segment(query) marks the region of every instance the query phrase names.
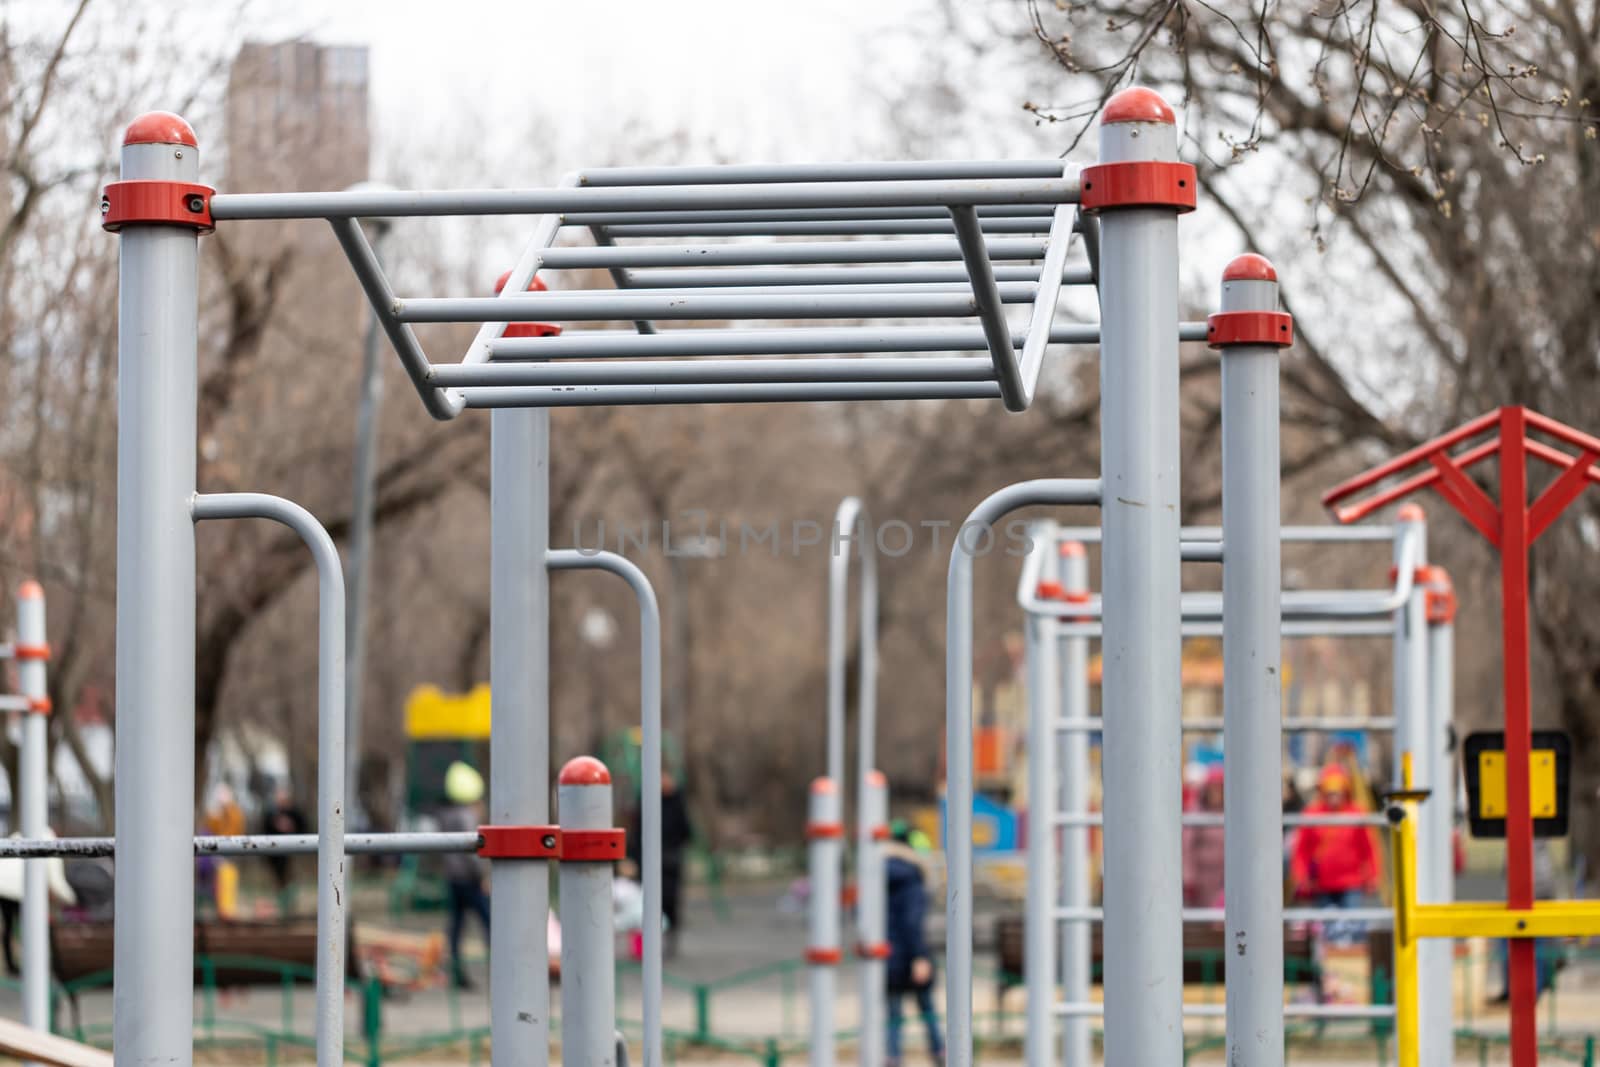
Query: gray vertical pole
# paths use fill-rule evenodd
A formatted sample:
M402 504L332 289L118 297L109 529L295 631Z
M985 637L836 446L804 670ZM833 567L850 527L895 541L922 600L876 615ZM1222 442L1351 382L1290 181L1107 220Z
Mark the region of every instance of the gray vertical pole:
M1395 613L1394 678L1394 778L1400 783L1402 755L1411 752L1414 788L1436 790L1436 766L1429 738L1429 678L1426 591L1421 581L1417 581L1407 602ZM1448 1058L1451 1037L1437 1033L1431 1025L1438 1013L1429 1009L1438 993L1435 980L1441 959L1448 977L1450 942L1427 938L1418 943L1419 1063L1433 1063L1439 1055ZM1395 566L1412 566L1419 574L1426 565L1426 521L1424 511L1415 504L1404 504L1397 513ZM1425 816L1419 819L1416 880L1420 902L1430 902L1435 883L1431 820ZM1443 991L1448 1006L1449 985ZM1404 546L1413 546L1409 559ZM1433 804L1431 796L1423 807Z
M491 682L495 711L491 727L490 824L541 825L549 823L548 616L549 412L544 409L502 409L491 413ZM490 988L493 1067L539 1067L547 1061L550 1001L547 932L549 873L545 860L495 861L491 865L494 918L490 934Z
M809 965L809 987L811 1012L810 1067L832 1067L834 1060L835 970L841 958L839 911L839 857L842 847L842 799L837 783L828 777L818 777L810 785L807 828L810 892L808 912L808 944L806 958Z
M1056 618L1030 614L1026 621L1025 639L1028 668L1028 793L1026 845L1024 986L1026 994L1024 1056L1027 1067L1046 1067L1054 1058L1052 1007L1055 1001L1054 926L1052 910L1055 876L1052 845L1055 828L1049 814L1054 808L1054 727L1059 718L1060 682ZM1029 532L1033 552L1042 553L1039 580L1055 581L1059 571L1054 522L1035 522Z
M1102 212L1100 262L1103 511L1103 689L1105 1059L1111 1064L1176 1064L1182 1060L1182 963L1180 811L1181 753L1177 209L1166 207L1130 207ZM1174 160L1177 154L1175 120L1167 105L1147 90L1129 89L1109 102L1100 129L1101 162Z
M1089 809L1089 737L1085 731L1074 729L1059 733L1058 772L1061 810L1068 815L1086 814ZM1060 904L1066 908L1087 908L1091 904L1089 828L1067 824L1061 830ZM1063 1000L1078 1004L1089 1002L1092 973L1091 930L1084 922L1066 922L1061 929L1061 947ZM1069 722L1080 722L1089 717L1089 637L1080 635L1062 637L1062 681L1061 716ZM1065 1067L1090 1067L1092 1048L1091 1019L1075 1015L1064 1019L1062 1061ZM1083 544L1075 541L1061 544L1061 579L1069 601L1088 597L1088 562Z
M570 835L612 830L612 779L605 765L591 757L576 757L564 766L558 778L558 807L563 839L559 876L562 923L561 1042L563 1067L616 1067L615 979L615 938L611 889L612 865L607 861L568 855L575 843Z
M1456 772L1452 741L1455 601L1451 579L1442 567L1429 566L1425 593L1427 693L1426 747L1429 753L1431 795L1421 806L1419 822L1419 865L1431 875L1428 883L1419 886L1422 903L1450 903L1454 901L1454 867L1453 844ZM1421 1030L1424 1034L1449 1035L1454 1034L1453 970L1454 940L1428 939L1419 944ZM1448 1049L1450 1039L1440 1036L1439 1040ZM1420 857L1424 850L1430 858L1424 865Z
M1226 1025L1227 1061L1235 1067L1281 1067L1284 1061L1282 827L1281 535L1278 346L1259 333L1246 330L1238 337L1212 343L1221 349L1223 484L1222 488L1225 805L1225 925L1227 940ZM1223 273L1220 323L1236 312L1278 311L1278 282L1270 263L1257 255L1243 255L1231 262Z
M849 542L841 539L849 534L860 514L859 498L845 498L837 509L829 544L827 655L826 758L825 776L837 784L845 781L846 662L849 553Z
M858 897L857 923L859 936L857 950L859 961L860 1035L858 1041L858 1061L861 1067L880 1067L883 1062L886 966L889 945L886 940L886 886L884 866L883 843L888 837L888 790L886 778L879 770L869 770L863 777L859 801L861 822L864 831L858 840L857 865Z
M40 584L30 579L21 583L17 595L17 628L16 653L20 693L30 705L23 719L19 774L19 828L24 838L41 839L48 833L47 716L50 709L46 678L46 665L49 654L45 621L45 602ZM24 881L21 907L22 987L23 1022L36 1030L48 1033L50 972L48 869L49 859L24 860Z
M363 724L363 690L377 457L377 434L383 394L383 379L379 357L380 326L375 312L370 314L364 340L361 385L358 412L348 574L349 610L346 640L345 719L346 785L349 797L349 822L359 829L365 829L367 820L362 798L360 776ZM379 262L390 227L389 219L373 219L367 223L373 229L372 254Z
M196 491L197 373L197 229L173 224L128 223L122 227L119 293L115 804L116 808L114 974L114 1045L119 1062L184 1067L192 1062L195 581L195 539L190 507ZM124 139L121 174L124 180L196 182L199 154L192 131L179 117L157 113L135 120Z

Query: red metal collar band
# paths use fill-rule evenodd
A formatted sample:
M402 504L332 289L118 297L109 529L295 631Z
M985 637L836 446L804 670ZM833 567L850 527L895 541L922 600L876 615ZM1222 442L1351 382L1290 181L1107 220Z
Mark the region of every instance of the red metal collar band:
M805 829L805 835L808 840L843 838L843 824L836 822L831 823L808 823Z
M101 204L104 230L117 233L125 224L164 224L191 227L203 234L213 232L215 228L211 213L210 201L215 190L207 186L192 183L152 180L131 180L111 183L104 188Z
M34 697L28 698L28 711L37 714L48 715L52 710L52 700L47 696L45 697Z
M1293 324L1291 315L1281 312L1249 311L1217 312L1208 317L1207 343L1210 348L1221 348L1236 345L1269 345L1286 348L1293 344Z
M888 841L891 837L891 831L889 826L880 824L872 827L870 836L872 841Z
M1169 207L1185 214L1196 209L1196 169L1188 163L1155 161L1129 161L1098 164L1084 168L1081 173L1080 208L1089 213L1122 208Z
M48 661L51 657L51 647L46 643L44 644L16 644L13 648L13 657L19 660L43 660Z
M838 964L842 958L842 951L837 948L808 948L805 952L805 959L808 964L823 966Z
M481 843L478 849L478 856L495 859L561 859L563 834L558 826L504 826L486 825L478 828Z
M855 951L858 958L865 959L887 959L891 953L891 947L887 942L867 943L862 942L856 945Z
M562 832L560 859L564 862L617 862L625 858L625 832L620 829L599 829L595 830L567 830Z

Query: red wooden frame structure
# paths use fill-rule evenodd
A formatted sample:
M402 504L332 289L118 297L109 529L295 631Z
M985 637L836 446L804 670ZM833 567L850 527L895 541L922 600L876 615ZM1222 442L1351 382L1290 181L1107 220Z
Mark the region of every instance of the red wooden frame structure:
M1504 713L1507 790L1507 904L1512 908L1531 908L1534 896L1533 833L1529 791L1530 703L1528 567L1531 546L1590 482L1600 483L1600 440L1521 406L1506 406L1480 417L1328 491L1322 499L1341 523L1354 522L1394 501L1431 487L1499 551L1501 562ZM1538 993L1534 942L1528 938L1510 941L1511 1054L1513 1064L1523 1067L1537 1063L1536 1005ZM1466 475L1469 468L1499 454L1499 502ZM1527 465L1530 456L1562 471L1530 504ZM1535 432L1578 450L1577 456L1529 436ZM1408 475L1353 503L1340 503L1401 475ZM1425 465L1421 473L1406 473Z

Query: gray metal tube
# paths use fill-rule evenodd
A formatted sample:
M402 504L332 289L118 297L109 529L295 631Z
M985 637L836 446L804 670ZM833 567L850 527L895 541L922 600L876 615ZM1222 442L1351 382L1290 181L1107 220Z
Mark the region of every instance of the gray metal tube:
M1228 552L1223 564L1223 690L1226 787L1224 848L1225 922L1229 947L1226 992L1227 1062L1238 1067L1282 1067L1284 1060L1282 910L1283 906L1282 743L1280 468L1278 347L1260 344L1231 344L1221 348L1223 487L1223 540ZM1278 311L1277 280L1234 278L1223 272L1221 312Z
M499 340L492 347L496 360L614 357L777 355L831 354L841 352L870 353L897 353L984 350L986 342L980 326L916 327L886 326L882 327L829 327L742 329L674 329L644 338L631 331L581 331L559 337ZM1051 344L1095 344L1100 338L1096 325L1058 324L1050 329ZM1026 337L1014 334L1013 346L1022 346Z
M1392 543L1395 537L1395 527L1383 525L1319 526L1287 525L1282 527L1280 537L1283 542ZM1222 530L1221 526L1186 525L1180 528L1180 536L1185 542L1222 541ZM1058 527L1057 536L1061 542L1076 541L1087 543L1099 543L1101 532L1097 527ZM1187 328L1190 324L1185 322L1179 329Z
M998 399L1000 386L992 382L948 382L766 383L709 385L523 386L469 388L463 391L468 408L572 407L689 404L810 402L831 402L857 400Z
M1057 205L1049 236L1046 257L1038 277L1038 290L1034 300L1020 361L1020 374L1026 398L1030 403L1041 370L1062 282L1066 259L1074 232L1073 222L1075 210L1072 205Z
M532 236L507 275L499 292L491 300L513 304L522 300L543 264L545 254L554 242L563 224L560 215L548 214L536 219ZM467 364L485 361L490 358L492 344L502 335L509 321L494 321L484 320L460 362ZM560 188L571 188L576 182L576 176L568 174L560 183Z
M953 239L907 241L903 240L733 243L599 247L566 247L549 249L544 258L546 269L568 270L659 267L714 267L825 264L955 262L963 259L959 244ZM991 261L1039 260L1044 256L1048 243L1042 238L990 238L984 244Z
M983 161L963 160L863 162L799 164L747 164L684 166L645 166L587 169L580 174L583 185L592 187L732 183L875 181L916 179L1045 178L1061 174L1060 159Z
M43 590L37 582L30 580L21 583L16 598L17 620L17 648L25 653L16 657L19 691L30 703L29 711L23 715L17 803L19 829L26 838L43 838L48 832L47 716L50 709L46 675L48 648ZM22 958L21 962L23 1024L43 1033L50 1032L50 989L49 896L47 860L32 860L24 863L24 881L20 912Z
M1453 850L1457 776L1453 741L1454 677L1453 599L1447 611L1427 611L1427 641L1428 696L1427 737L1431 754L1434 791L1422 806L1418 828L1427 827L1422 839L1431 855L1432 883L1424 888L1423 902L1444 904L1455 901ZM1438 940L1441 950L1421 955L1418 967L1432 967L1421 1008L1425 1021L1422 1028L1438 1035L1455 1033L1452 983L1453 939ZM1441 570L1430 582L1430 592L1453 595L1448 578ZM1431 938L1419 945L1419 950L1432 944Z
M1283 732L1337 732L1394 730L1394 719L1386 717L1329 717L1325 718L1284 718L1280 725ZM1224 728L1224 721L1220 718L1193 717L1183 719L1182 728L1185 732L1221 732ZM1103 728L1103 718L1096 717L1064 718L1057 723L1057 729L1097 732ZM1062 624L1070 636L1096 636L1087 631ZM1336 631L1333 636L1342 635ZM1391 632L1386 630L1385 637Z
M974 296L961 293L904 293L815 295L787 292L774 295L718 295L713 291L674 296L631 290L624 292L569 293L558 292L529 296L418 298L396 299L393 315L400 322L494 322L504 315L516 320L596 321L625 320L646 317L655 320L729 319L786 319L908 317L957 317L978 315L980 305Z
M347 583L350 601L346 645L346 785L349 793L351 822L361 829L368 824L362 801L360 775L363 744L363 690L372 547L379 422L383 395L383 378L378 349L381 325L376 311L370 311L364 340L360 395L357 422ZM381 224L371 245L375 261L387 234L387 224Z
M200 494L193 499L193 520L260 518L278 522L302 537L314 560L318 578L318 795L316 1011L317 1064L321 1067L337 1067L344 1062L345 901L345 705L345 587L339 552L323 526L303 507L279 497L257 493Z
M1393 921L1393 909L1375 906L1348 908L1316 907L1288 907L1283 910L1283 920L1287 923L1302 923L1340 920L1387 925ZM1181 920L1185 923L1221 924L1225 921L1224 909L1213 907L1187 907L1181 909ZM1105 918L1104 908L1057 909L1057 918L1081 922L1102 922Z
M755 223L936 220L949 224L948 213L935 208L908 207L904 208L865 208L733 210L633 212L567 212L564 217L567 225L595 227L708 224ZM981 219L1051 219L1052 209L1047 205L1026 205L1014 207L979 207L976 212Z
M638 286L632 272L622 267L612 267L608 272L612 278L614 286L618 289L626 289ZM590 225L590 232L597 246L614 247L615 242L602 225ZM641 335L650 335L657 332L653 322L641 319L635 321L635 331Z
M1330 1004L1285 1004L1283 1011L1284 1018L1343 1019L1392 1019L1395 1013L1392 1005ZM1055 1005L1054 1014L1071 1019L1087 1019L1104 1015L1103 1002L1084 1001L1080 1002L1062 1002ZM1184 1004L1183 1015L1189 1018L1216 1018L1225 1015L1225 1005L1211 1004Z
M543 825L549 823L549 638L547 557L549 544L549 412L539 409L494 412L491 421L491 683L495 708L490 744L492 768L489 802L490 823L501 825ZM493 1067L543 1067L548 1057L550 1010L547 928L549 908L549 869L544 860L492 860L491 883L496 909L490 932L490 1000Z
M889 947L886 938L886 904L887 892L883 841L888 837L888 790L886 778L880 771L870 770L861 778L860 819L863 830L859 840L856 866L858 885L858 962L860 1017L858 1044L858 1063L863 1067L881 1067L884 1062L884 1034L887 956Z
M615 992L615 941L611 862L575 859L564 855L558 871L562 919L561 1046L563 1067L615 1067L616 1033ZM612 829L612 780L604 765L591 757L579 757L567 763L558 779L558 811L564 835ZM547 1048L528 1049L542 1061L548 1054Z
M807 826L809 887L807 960L809 967L810 1027L810 1067L832 1067L835 1058L834 1031L836 969L842 955L840 947L840 858L843 837L841 792L836 781L822 776L810 783Z
M1060 783L1060 812L1069 817L1090 812L1090 766L1088 738L1082 731L1058 730L1058 776ZM1082 635L1058 636L1061 650L1061 718L1068 720L1088 718L1090 702L1089 665L1089 639ZM1062 907L1088 907L1091 901L1090 838L1085 828L1065 826L1060 835L1061 862L1059 902ZM1081 924L1065 924L1060 930L1063 997L1070 1002L1088 1001L1092 979L1092 957L1090 931ZM1062 1028L1062 1062L1065 1067L1091 1067L1092 1033L1087 1021L1069 1018ZM1081 542L1062 542L1060 548L1061 581L1068 594L1088 594L1088 558ZM1046 545L1044 551L1053 551L1054 545Z
M1010 485L991 494L972 511L959 530L952 546L947 578L946 653L946 818L947 890L946 979L947 1056L950 1067L971 1067L973 1056L972 1005L973 922L972 822L973 786L972 686L973 682L973 595L972 560L983 538L968 536L971 531L983 532L1012 511L1034 505L1099 505L1103 486L1098 479L1040 479Z
M642 1016L645 1067L662 1067L664 1060L662 1024L663 940L662 877L662 725L661 716L662 660L661 622L658 601L647 575L633 562L615 553L556 549L546 555L550 570L596 569L613 573L627 582L638 600L640 627L641 753L641 845L643 905Z
M836 285L897 287L906 285L968 283L970 279L964 266L917 265L880 267L756 268L738 271L682 269L638 271L629 275L629 288L676 288L681 289L715 287L829 286ZM1036 283L1050 274L1035 266L996 266L993 270L997 283ZM1083 268L1062 268L1059 283L1066 285L1089 285L1093 280Z
M1284 814L1281 825L1286 828L1305 826L1368 826L1376 828L1390 825L1382 814L1338 815L1312 815ZM1209 812L1192 812L1181 815L1181 825L1185 827L1222 827L1226 825L1225 814ZM1104 826L1103 816L1096 814L1063 814L1056 815L1054 821L1057 826L1076 828Z
M857 207L905 207L1050 204L1077 201L1080 185L1076 177L882 181L790 182L602 188L590 187L516 190L360 191L247 194L219 194L211 198L211 212L215 220L401 217L480 215L557 215L568 212L667 211Z
M1022 380L1005 315L1002 295L992 273L992 265L984 249L984 232L973 207L952 207L950 213L972 283L972 296L1006 407L1012 411L1026 410L1029 398Z
M120 232L118 327L118 428L115 802L117 818L114 955L114 1045L123 1063L185 1067L192 1063L194 870L190 842L194 818L195 554L190 505L196 488L197 376L197 242L195 230L173 225L126 225ZM189 144L126 144L120 174L124 180L198 181L198 150Z
M383 855L459 853L476 851L481 845L480 834L472 832L405 832L344 835L345 855ZM193 854L241 857L268 855L310 855L319 852L319 837L315 834L290 835L199 836L192 839ZM52 838L0 838L0 857L57 857L77 859L110 857L114 855L115 839L111 837Z
M1170 208L1126 208L1100 216L1101 388L1102 476L1104 480L1102 586L1105 595L1102 694L1107 716L1103 745L1104 812L1113 830L1104 839L1104 898L1110 908L1105 927L1105 1058L1115 1064L1172 1064L1183 1059L1182 994L1181 862L1180 507L1177 212ZM1100 159L1105 162L1176 159L1176 128L1168 122L1101 122Z
M611 228L614 236L636 238L764 237L925 235L952 233L952 223L947 220L898 220L890 218L864 218L860 220L827 221L743 222L684 224L621 225ZM1048 218L988 218L976 221L980 233L991 235L1041 234L1048 229Z
M833 783L845 782L846 661L849 554L848 545L840 552L840 534L836 532L831 539L828 567L827 665L825 775ZM855 497L847 497L837 508L834 520L834 531L853 531L861 513L861 501Z
M686 384L731 384L769 382L879 382L994 381L994 370L990 361L964 357L934 357L930 358L871 358L744 360L702 360L671 362L629 361L597 364L588 362L556 364L508 362L434 365L431 376L435 384L455 386L508 386Z
M1027 1067L1047 1067L1054 1062L1054 1035L1050 1008L1055 999L1055 924L1050 914L1055 878L1053 859L1054 826L1043 816L1048 804L1053 806L1057 769L1055 765L1054 724L1061 716L1061 676L1055 618L1041 615L1027 617L1025 631L1028 718L1027 733L1027 818L1024 918L1024 983L1026 992L1024 1058ZM1049 521L1040 521L1031 525L1029 535L1042 565L1038 579L1055 581L1060 570Z

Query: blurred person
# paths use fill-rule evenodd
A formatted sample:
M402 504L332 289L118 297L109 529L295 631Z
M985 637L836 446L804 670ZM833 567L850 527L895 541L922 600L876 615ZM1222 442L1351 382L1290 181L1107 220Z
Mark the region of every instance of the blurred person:
M1290 860L1290 883L1295 897L1312 899L1320 907L1343 909L1357 907L1364 895L1376 889L1379 881L1378 849L1371 828L1359 825L1307 825L1297 830ZM1317 798L1304 809L1305 816L1366 814L1352 797L1350 776L1339 764L1331 763L1324 767L1318 781ZM1329 941L1346 941L1358 936L1362 928L1357 923L1330 923L1324 928Z
M1183 828L1182 859L1184 903L1189 906L1213 908L1223 906L1225 853L1223 826L1192 826ZM1224 809L1224 769L1220 764L1206 768L1205 778L1195 790L1193 803L1189 808L1192 812L1221 815Z
M457 989L469 990L476 988L466 973L461 952L462 936L468 914L475 914L482 924L484 940L489 941L490 909L484 861L474 853L447 853L444 857L444 872L447 888L448 910L448 940L452 971L452 982ZM457 760L446 769L445 791L449 804L439 812L439 829L444 832L476 832L483 820L482 800L485 786L481 775L467 763Z
M686 801L674 776L664 768L661 773L662 859L662 908L666 933L664 955L675 956L678 948L678 933L681 923L681 898L686 852L693 839L694 832ZM642 805L634 810L630 818L627 838L628 858L639 873L643 870L642 835Z
M207 835L229 837L242 836L246 831L245 815L231 787L225 783L218 783L213 790L211 802L202 821L202 830ZM237 917L239 900L239 874L237 865L231 860L218 857L207 867L203 865L202 870L218 919L232 919Z
M262 833L272 835L298 835L306 833L309 827L309 821L303 810L295 803L292 792L286 787L280 786L275 790L271 807L265 813L262 820ZM267 858L279 895L285 895L291 890L292 857L282 853L270 853Z
M887 1015L886 1067L899 1067L902 1047L903 997L912 993L927 1031L928 1045L934 1064L944 1064L944 1054L939 1022L932 1000L934 970L924 931L928 898L926 873L921 853L911 846L912 831L902 819L892 825L890 842L885 846L886 908L887 934L890 950L886 968Z

